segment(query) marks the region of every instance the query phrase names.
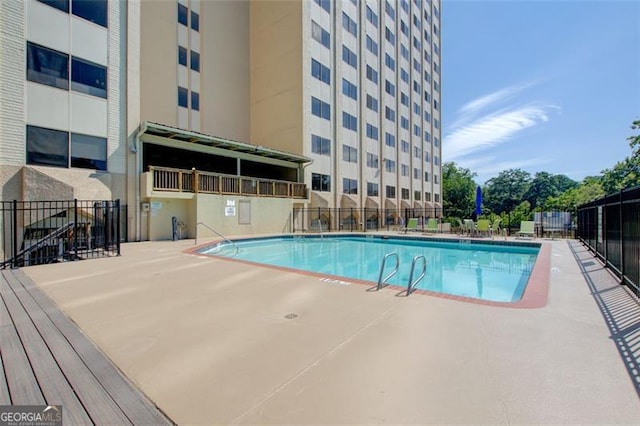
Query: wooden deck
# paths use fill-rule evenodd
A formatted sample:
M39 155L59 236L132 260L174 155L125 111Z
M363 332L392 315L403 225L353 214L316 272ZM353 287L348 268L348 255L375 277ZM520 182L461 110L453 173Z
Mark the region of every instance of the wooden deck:
M0 391L0 405L62 405L64 424L132 424L139 425L174 424L123 375L122 375L110 361L55 304L48 296L44 293L20 270L2 270L0 274Z

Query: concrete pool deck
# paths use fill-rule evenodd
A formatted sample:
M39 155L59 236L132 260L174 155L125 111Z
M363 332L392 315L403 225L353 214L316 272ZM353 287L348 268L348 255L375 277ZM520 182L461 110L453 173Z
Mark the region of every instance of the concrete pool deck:
M539 240L551 246L551 279L547 306L535 309L510 309L418 294L397 298L397 287L369 293L365 284L345 285L311 276L183 253L193 246L193 240L123 244L121 257L31 267L23 269L135 384L177 424L282 423L294 424L457 423L509 424L514 423L638 423L640 418L640 306L577 241L571 240Z

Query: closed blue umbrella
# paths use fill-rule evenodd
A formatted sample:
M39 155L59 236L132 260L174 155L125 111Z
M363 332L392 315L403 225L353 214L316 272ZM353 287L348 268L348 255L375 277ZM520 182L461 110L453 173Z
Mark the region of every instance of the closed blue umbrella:
M480 216L482 213L482 206L481 208L482 202L482 191L480 186L477 186L476 193L476 202L475 209L474 211L477 216Z

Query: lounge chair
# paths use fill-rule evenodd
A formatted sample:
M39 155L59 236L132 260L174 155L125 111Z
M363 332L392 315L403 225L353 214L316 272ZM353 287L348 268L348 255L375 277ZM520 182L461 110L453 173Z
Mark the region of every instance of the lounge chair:
M490 220L486 219L479 219L477 222L477 226L476 230L478 234L484 234L485 236L489 236L490 234L490 227L491 223Z
M431 218L427 220L427 224L425 229L424 231L428 233L437 233L439 230L439 226L438 219L434 218Z
M465 233L469 235L470 236L474 234L475 234L475 225L472 219L464 219L462 227L463 233Z
M520 229L517 233L518 236L529 236L527 237L535 238L536 234L535 233L535 222L533 221L521 221Z
M500 228L501 218L496 218L492 224L490 229L490 233L492 237L497 234L498 236L500 233Z
M405 228L403 228L403 232L406 233L409 231L415 231L417 230L418 222L418 218L409 218L407 224Z

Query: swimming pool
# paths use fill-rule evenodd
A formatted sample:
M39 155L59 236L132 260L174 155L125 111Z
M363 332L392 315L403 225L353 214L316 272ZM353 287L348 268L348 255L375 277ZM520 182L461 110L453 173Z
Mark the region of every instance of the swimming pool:
M427 264L426 274L415 289L498 302L516 302L522 297L541 246L534 244L501 244L485 243L475 240L454 240L450 241L378 236L340 236L333 235L324 237L310 236L291 236L237 240L232 244L224 242L203 248L199 253L306 271L321 275L334 276L377 283L383 258L388 253L398 253L399 272L389 279L388 284L406 288L411 271L411 264L415 256L424 256ZM389 275L396 263L390 257L386 264L384 276ZM419 275L421 263L417 264L414 280Z

